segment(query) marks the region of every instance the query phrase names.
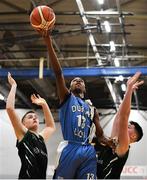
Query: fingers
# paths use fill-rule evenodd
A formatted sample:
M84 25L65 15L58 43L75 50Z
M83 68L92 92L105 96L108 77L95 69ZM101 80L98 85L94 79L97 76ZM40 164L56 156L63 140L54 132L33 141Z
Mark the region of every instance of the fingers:
M127 83L128 85L132 85L136 83L139 78L141 74L141 72L136 72L135 75L128 79ZM143 81L140 81L138 85L144 84L143 83Z
M143 80L141 81L137 81L134 85L134 89L138 89L140 85L141 85L145 82Z
M141 86L140 85L144 84L144 83L143 79L142 81L137 81L137 86Z
M8 72L8 76L11 76L11 74L12 73Z
M138 81L136 80L140 77L141 73L142 72L136 72L134 76L132 76L129 80L133 82L136 81Z
M39 29L36 29L39 34L43 37L47 37L49 33L48 29L46 30L47 29L43 29L37 28Z
M41 98L39 94L35 95L35 94L30 95L34 98Z
M134 76L139 77L141 74L141 72L136 72Z
M136 72L134 76L133 77L134 80L136 80L140 77L141 73L142 72Z
M36 95L38 96L36 97L41 98L39 94Z
M11 77L11 73L9 71L8 73L8 79L12 78Z
M36 95L34 94L31 95L31 100L40 99L41 98L39 94Z
M34 94L32 94L31 97L32 101L33 100L37 99L36 95Z

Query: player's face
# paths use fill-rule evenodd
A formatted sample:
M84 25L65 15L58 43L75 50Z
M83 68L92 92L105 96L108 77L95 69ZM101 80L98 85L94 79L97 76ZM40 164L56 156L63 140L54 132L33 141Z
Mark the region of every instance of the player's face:
M137 134L135 128L135 126L134 125L129 123L128 126L128 131L131 142L135 142L137 138Z
M86 92L85 88L85 84L83 80L81 78L77 77L75 78L71 81L70 88L73 93L76 89L78 92L78 89L80 93L85 93Z
M36 114L34 113L28 113L25 117L23 121L23 123L26 128L30 130L36 131L38 129L39 125L39 120Z

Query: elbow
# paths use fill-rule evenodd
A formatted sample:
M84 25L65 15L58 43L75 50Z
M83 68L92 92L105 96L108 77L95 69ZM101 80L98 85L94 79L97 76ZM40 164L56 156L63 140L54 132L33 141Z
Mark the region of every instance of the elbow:
M54 134L55 130L56 132L56 127L54 126L49 128L51 129L50 130L51 134Z
M125 145L127 146L120 147L122 146L118 146L116 149L116 151L117 155L121 156L125 155L129 148L129 146Z
M51 124L53 125L47 126L47 128L51 129L52 133L56 131L56 127L55 124Z

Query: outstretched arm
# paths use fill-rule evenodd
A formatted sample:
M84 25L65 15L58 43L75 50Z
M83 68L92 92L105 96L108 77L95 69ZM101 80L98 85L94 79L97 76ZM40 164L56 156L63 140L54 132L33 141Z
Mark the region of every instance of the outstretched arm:
M55 130L55 125L54 120L48 105L45 100L46 99L41 98L38 94L37 96L35 94L31 95L32 104L33 103L42 107L44 115L45 121L45 125L46 125L45 127L40 133L44 139L44 140L48 140L48 139Z
M6 109L9 117L13 126L17 139L20 140L23 138L26 132L26 129L23 124L22 124L20 119L17 114L15 110L15 98L17 85L15 81L12 77L10 73L8 73L8 81L11 86L11 89L8 96L6 104Z
M114 119L113 131L115 131L117 132L112 132L113 136L117 136L118 138L118 145L116 151L116 152L118 155L122 155L125 154L129 147L130 141L128 131L128 121L130 113L131 105L132 94L134 90L139 89L137 88L145 82L141 81L138 81L138 77L139 78L141 74L142 73L138 72L136 74L127 81L127 89L125 95L117 113L115 120ZM116 130L117 128L117 131Z
M51 64L51 68L52 67L55 74L57 87L59 97L60 101L60 103L63 102L63 101L65 98L68 93L69 95L69 90L67 88L65 84L65 81L62 71L59 61L57 58L55 51L53 47L51 38L50 36L46 36L45 38L44 36L44 39L46 43L48 50L49 55Z

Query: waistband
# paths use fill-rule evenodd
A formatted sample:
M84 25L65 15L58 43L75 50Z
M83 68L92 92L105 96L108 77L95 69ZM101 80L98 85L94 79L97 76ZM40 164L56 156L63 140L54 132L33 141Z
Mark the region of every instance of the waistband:
M69 144L73 144L86 145L92 145L88 142L82 142L76 141L66 140Z

